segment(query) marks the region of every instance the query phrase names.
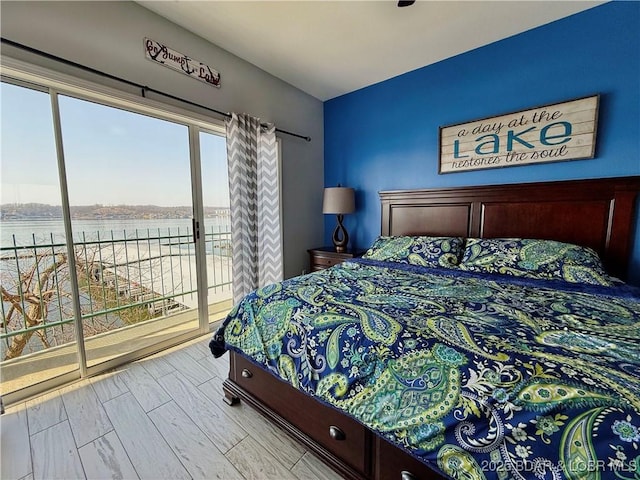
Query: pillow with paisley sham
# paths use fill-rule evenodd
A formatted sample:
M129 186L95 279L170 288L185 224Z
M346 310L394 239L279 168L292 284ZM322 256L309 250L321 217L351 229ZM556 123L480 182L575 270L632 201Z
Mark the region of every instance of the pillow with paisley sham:
M598 254L590 248L551 240L545 240L510 238L496 238L492 239L468 238L465 243L465 249L459 266L460 270L485 273L496 273L522 277L541 279L560 279L568 282L610 286L614 284L612 278L607 275Z
M463 251L464 241L461 237L402 236L380 236L363 256L368 259L401 263L429 267L438 267L453 268L457 267Z

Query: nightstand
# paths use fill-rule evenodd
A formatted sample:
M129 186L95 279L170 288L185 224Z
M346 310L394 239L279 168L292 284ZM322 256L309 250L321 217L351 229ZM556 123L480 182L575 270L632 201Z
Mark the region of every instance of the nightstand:
M309 249L308 251L310 258L310 271L316 271L325 269L349 259L362 256L367 251L362 249L349 249L344 252L336 252L334 247L321 247L319 248Z

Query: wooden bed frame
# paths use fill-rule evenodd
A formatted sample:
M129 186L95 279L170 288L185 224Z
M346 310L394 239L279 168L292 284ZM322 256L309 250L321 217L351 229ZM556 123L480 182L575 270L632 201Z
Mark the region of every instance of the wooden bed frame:
M609 273L622 279L626 278L629 258L632 246L636 199L640 190L640 177L618 178L491 186L381 192L382 218L381 235L431 235L494 238L503 237L538 238L557 240L590 247L600 254ZM350 418L302 393L240 356L231 352L229 377L224 383L225 401L232 405L242 399L265 415L311 450L346 479L404 480L441 478L428 467L398 448L390 444Z

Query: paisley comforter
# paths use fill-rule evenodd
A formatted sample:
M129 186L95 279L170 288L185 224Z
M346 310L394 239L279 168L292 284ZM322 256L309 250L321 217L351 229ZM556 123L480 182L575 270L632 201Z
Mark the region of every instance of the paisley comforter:
M215 356L233 349L298 389L345 412L447 477L468 479L503 478L640 479L640 290L626 286L604 287L549 280L535 280L360 259L256 290L235 307L210 343Z

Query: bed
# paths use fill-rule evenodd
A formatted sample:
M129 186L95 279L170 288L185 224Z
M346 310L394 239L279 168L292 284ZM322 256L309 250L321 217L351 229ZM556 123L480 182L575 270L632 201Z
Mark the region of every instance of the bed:
M640 290L626 284L640 177L491 186L381 192L382 234L364 257L255 291L236 305L212 340L212 352L218 356L229 350L231 371L224 384L225 400L231 405L243 399L307 446L342 476L349 479L526 478L638 478L640 474Z

